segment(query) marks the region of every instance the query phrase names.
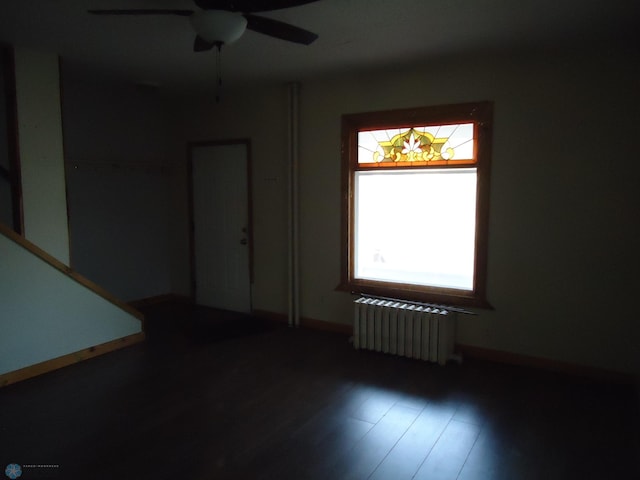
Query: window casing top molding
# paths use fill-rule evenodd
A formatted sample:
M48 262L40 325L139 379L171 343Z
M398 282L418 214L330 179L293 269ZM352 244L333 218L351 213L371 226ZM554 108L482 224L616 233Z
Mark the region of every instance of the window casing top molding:
M487 255L492 120L493 102L480 102L422 107L383 111L346 114L342 116L341 146L342 164L342 234L341 282L337 290L418 301L491 308L486 298ZM477 172L473 272L473 287L469 289L448 288L440 286L431 286L357 278L354 274L355 241L354 232L356 172L371 171L423 171L431 169L469 168L473 167ZM424 158L415 158L416 162L401 161L394 165L389 157L380 160L382 154L368 163L358 162L358 133L376 130L398 129L408 132L417 127L451 125L454 124L473 124L474 144L472 158L457 162L439 158L432 162ZM414 146L410 142L404 149L405 154Z
M442 105L381 111L346 114L342 116L343 134L345 126L353 130L402 128L410 128L417 125L462 123L471 122L481 125L485 125L491 122L493 103L486 101L449 105Z

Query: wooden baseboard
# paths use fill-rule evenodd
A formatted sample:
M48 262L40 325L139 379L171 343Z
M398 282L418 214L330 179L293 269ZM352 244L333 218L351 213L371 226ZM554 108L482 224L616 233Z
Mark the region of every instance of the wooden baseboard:
M592 380L604 381L613 383L628 384L632 384L636 382L638 378L631 374L575 364L549 359L537 357L467 345L456 344L455 350L463 356L467 358L530 368L555 372Z
M134 344L143 341L146 336L141 332L114 340L59 357L39 363L17 370L0 375L0 388L24 380L68 366Z
M155 305L163 303L175 302L180 303L193 303L193 298L187 295L176 294L172 293L167 293L135 300L127 302L129 305L135 308L141 308Z
M349 335L353 335L353 327L350 325L341 324L302 317L300 320L300 327ZM288 323L288 316L284 314L261 310L254 310L253 315L278 323Z

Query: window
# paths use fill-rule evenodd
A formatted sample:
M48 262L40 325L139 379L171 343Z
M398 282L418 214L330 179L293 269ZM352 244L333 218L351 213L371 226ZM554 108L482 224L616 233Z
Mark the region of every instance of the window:
M343 236L342 281L339 289L408 300L471 306L488 306L486 299L486 271L492 104L488 102L344 115L342 121L343 187Z

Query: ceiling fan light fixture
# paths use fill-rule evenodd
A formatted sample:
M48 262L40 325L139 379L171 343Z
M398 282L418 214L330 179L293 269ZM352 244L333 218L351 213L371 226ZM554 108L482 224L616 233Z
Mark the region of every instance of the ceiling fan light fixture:
M191 24L199 36L208 42L217 44L221 43L225 45L232 43L240 38L244 32L247 26L247 20L240 14L222 10L206 10L194 12L190 17Z

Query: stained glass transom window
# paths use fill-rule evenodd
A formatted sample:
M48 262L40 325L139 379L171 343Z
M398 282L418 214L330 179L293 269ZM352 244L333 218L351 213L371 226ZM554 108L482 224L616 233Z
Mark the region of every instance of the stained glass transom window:
M448 165L470 165L476 163L475 157L474 124L469 123L445 125L419 126L408 128L396 128L380 130L370 130L358 132L358 164L363 167L437 166Z

